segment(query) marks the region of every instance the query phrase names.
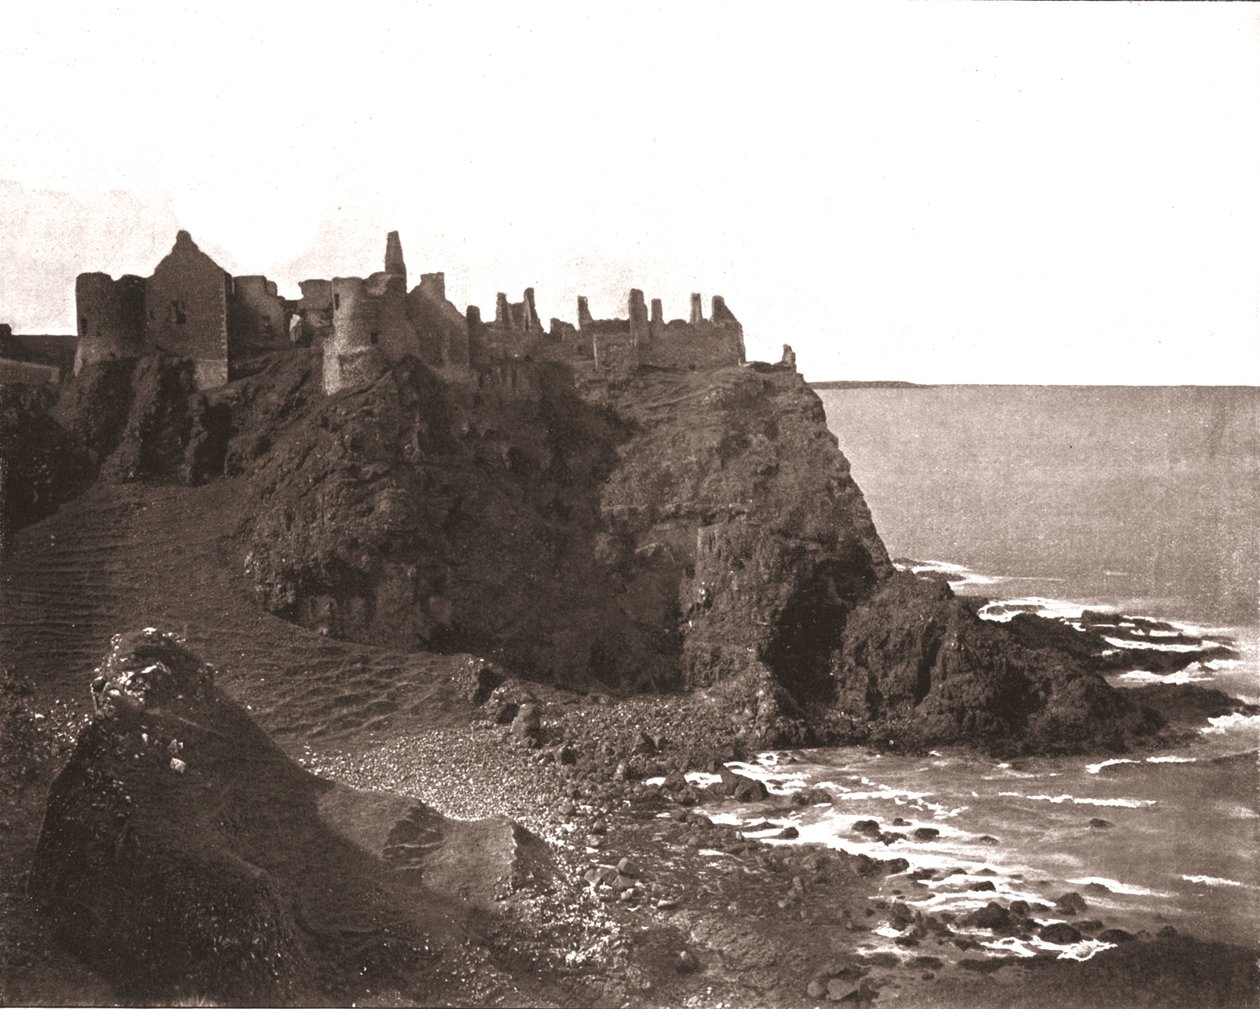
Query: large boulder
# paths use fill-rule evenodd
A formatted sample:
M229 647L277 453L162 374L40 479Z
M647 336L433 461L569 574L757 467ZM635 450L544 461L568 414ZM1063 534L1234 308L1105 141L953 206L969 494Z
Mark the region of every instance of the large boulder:
M546 845L508 820L456 825L419 803L398 796L358 792L315 777L288 758L214 682L214 671L171 636L150 629L118 638L91 683L96 712L52 787L30 877L30 890L43 904L65 942L130 1000L202 999L254 1003L347 1001L384 988L411 1002L468 1001L455 970L465 959L456 912L467 901L484 907L521 889L551 885L555 876ZM430 966L436 952L448 956L450 972L439 979ZM481 998L491 976L481 971Z

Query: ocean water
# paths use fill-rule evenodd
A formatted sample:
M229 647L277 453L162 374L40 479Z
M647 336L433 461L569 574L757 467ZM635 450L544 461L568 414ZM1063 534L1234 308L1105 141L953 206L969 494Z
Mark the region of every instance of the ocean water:
M1001 621L1015 604L1071 623L1087 608L1154 618L1236 649L1238 658L1200 662L1161 678L1138 665L1111 678L1118 688L1158 680L1203 683L1252 700L1260 699L1258 578L1260 574L1260 389L945 386L821 391L827 415L892 555L952 574L956 591L996 600L983 615ZM773 824L750 834L782 844L814 842L882 858L899 857L934 876L917 881L903 874L872 883L872 900L902 899L925 912L964 912L996 899L1052 902L1067 891L1081 894L1088 906L1081 916L1136 933L1170 926L1203 937L1260 947L1260 782L1256 764L1260 717L1232 716L1215 720L1175 749L1116 758L1045 758L1006 762L955 751L916 757L845 748L762 754L757 763L733 767L766 780L778 803L722 807L716 817L737 825ZM973 931L992 956L1026 956L1050 950L1063 957L1088 958L1107 945L1090 936L1062 946ZM865 944L870 951L958 956L950 947L905 949L895 944L896 926L876 916ZM790 793L807 786L825 787L833 800L802 808L790 803ZM852 831L860 818L906 836L885 844ZM1043 922L1074 919L1045 909L1032 916ZM789 824L799 832L797 840L773 840ZM913 837L920 826L940 832L932 840Z
M893 555L952 562L1002 580L1002 593L1111 603L1123 610L1216 626L1257 627L1260 614L1260 388L1183 387L941 386L820 391L829 422L871 507L876 525Z

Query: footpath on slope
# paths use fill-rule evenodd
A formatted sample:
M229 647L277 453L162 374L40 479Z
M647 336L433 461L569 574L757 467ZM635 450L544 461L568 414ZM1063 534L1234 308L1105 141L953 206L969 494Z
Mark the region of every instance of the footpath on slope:
M240 495L234 481L222 480L203 486L101 483L48 518L15 534L0 567L0 661L35 684L35 705L57 705L73 720L91 711L83 684L114 633L154 625L182 634L190 646L218 668L221 680L285 746L297 740L348 740L354 736L467 723L467 703L458 703L451 679L477 662L469 656L403 652L331 639L268 614L256 604L229 540L240 517L232 501Z

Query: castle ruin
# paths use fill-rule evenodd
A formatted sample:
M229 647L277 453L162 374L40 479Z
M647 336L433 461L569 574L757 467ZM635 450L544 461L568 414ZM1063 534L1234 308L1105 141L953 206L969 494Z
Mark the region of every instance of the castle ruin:
M365 277L302 280L299 300L281 298L274 283L261 276L231 276L180 230L173 248L148 278L86 273L76 279L78 346L73 370L103 359L134 357L154 349L191 359L199 388L218 387L243 374L244 363L258 354L296 344L308 344L323 351L323 388L329 395L370 382L406 356L416 357L448 381L503 385L505 393L527 395L538 386L525 364L557 360L591 376L622 377L642 368L696 370L745 363L743 328L720 296L712 297L708 319L699 293L691 296L690 318L665 321L659 298L648 303L639 289L629 291L626 318L594 319L585 296L578 299L576 325L554 318L544 327L537 311L533 288L526 289L518 303L499 292L492 319L486 320L475 304L462 312L446 298L444 274L425 273L410 291L399 233L388 234L382 270Z

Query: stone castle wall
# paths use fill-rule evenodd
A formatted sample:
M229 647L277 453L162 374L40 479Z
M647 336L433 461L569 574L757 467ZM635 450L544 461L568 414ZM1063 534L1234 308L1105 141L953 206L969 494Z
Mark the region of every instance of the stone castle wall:
M301 297L296 304L295 311L301 322L304 341L314 348L322 349L332 337L333 329L333 304L332 281L323 279L313 279L300 282Z
M584 339L590 339L591 353L597 370L618 373L644 366L662 368L693 370L743 364L745 357L742 327L719 295L712 298L712 317L705 320L700 295L692 294L690 321L675 320L664 322L660 299L653 299L649 313L642 292L634 288L628 296L628 319L595 320L590 315L585 297L579 299L579 335L568 337L577 348Z
M373 371L375 361L396 361L407 355L421 356L420 341L408 315L408 304L403 278L396 273L380 272L365 280L360 278L335 278L332 282L332 340L325 342L325 392L334 393L358 382ZM343 362L334 366L329 362L335 359Z
M420 284L407 295L409 316L416 330L421 349L421 358L431 367L442 369L467 369L470 364L470 341L468 320L445 296L444 273L422 274Z
M288 344L288 321L284 300L278 296L277 285L262 276L242 276L233 278L228 325L233 350L240 353L279 348Z
M61 370L54 366L15 360L0 357L0 384L55 384L61 379Z
M695 370L741 364L745 361L742 329L737 325L721 324L704 320L696 324L674 321L664 325L661 335L639 345L639 364L646 366L687 370Z

